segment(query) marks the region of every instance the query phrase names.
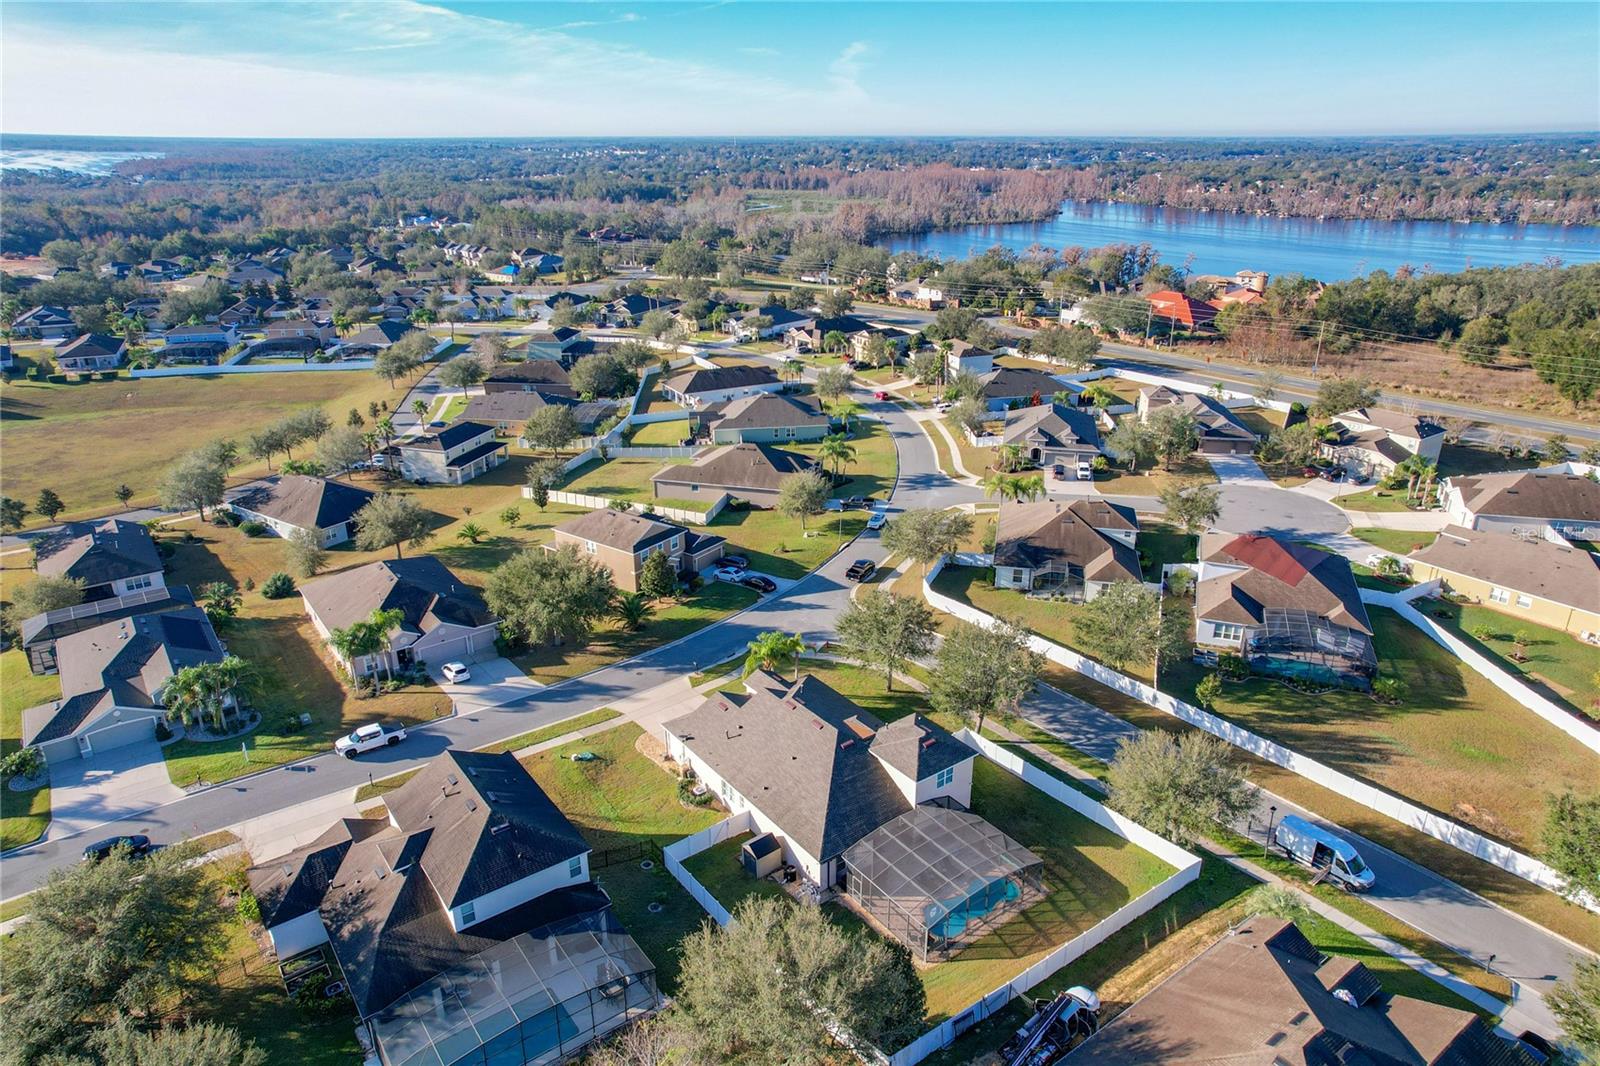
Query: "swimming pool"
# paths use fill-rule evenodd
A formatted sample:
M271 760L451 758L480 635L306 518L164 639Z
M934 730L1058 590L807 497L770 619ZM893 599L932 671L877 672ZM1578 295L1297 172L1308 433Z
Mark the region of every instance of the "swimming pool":
M1009 877L987 883L975 882L971 893L964 899L929 903L924 910L930 937L948 940L961 936L968 928L1000 905L1020 899L1021 889L1017 882Z

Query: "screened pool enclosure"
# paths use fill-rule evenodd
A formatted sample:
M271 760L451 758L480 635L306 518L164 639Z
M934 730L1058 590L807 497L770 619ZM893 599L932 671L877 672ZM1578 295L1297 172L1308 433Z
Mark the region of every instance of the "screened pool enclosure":
M847 894L887 932L903 943L922 961L945 958L1042 896L1042 860L977 815L943 806L921 805L889 821L844 852Z
M654 1010L659 1005L654 966L627 934L579 921L541 936L523 934L503 942L423 984L370 1019L384 1066L522 1066L560 1062L613 1030Z

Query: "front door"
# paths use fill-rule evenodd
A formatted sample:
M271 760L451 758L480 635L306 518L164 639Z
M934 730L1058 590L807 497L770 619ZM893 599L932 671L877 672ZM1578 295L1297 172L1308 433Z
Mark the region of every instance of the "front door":
M414 665L415 661L415 657L412 649L408 647L396 649L396 659L399 667L403 669L408 669Z

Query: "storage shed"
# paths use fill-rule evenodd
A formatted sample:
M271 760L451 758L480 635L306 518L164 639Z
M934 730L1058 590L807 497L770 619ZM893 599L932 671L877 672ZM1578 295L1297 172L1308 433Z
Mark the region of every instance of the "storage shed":
M783 858L782 846L775 834L768 832L753 837L741 847L741 863L748 874L757 879L766 877L777 871L782 866Z

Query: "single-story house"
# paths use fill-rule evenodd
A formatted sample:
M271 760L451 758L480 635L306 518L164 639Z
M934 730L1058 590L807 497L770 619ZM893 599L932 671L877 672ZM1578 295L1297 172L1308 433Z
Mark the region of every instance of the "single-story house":
M316 321L302 317L297 318L285 318L268 323L264 330L265 339L270 340L312 339L320 346L333 340L336 334L332 323L327 321Z
M381 256L368 254L350 264L349 271L358 275L369 278L381 273L405 274L405 266L393 259Z
M990 410L1001 410L1016 406L1035 406L1050 402L1055 393L1065 389L1064 384L1050 374L1028 368L1000 367L981 375L979 379L982 385L981 399Z
M569 395L553 394L542 391L500 391L471 397L461 417L467 420L493 425L502 433L520 434L524 425L536 410L548 406L564 406L572 411L580 437L593 436L600 425L616 417L621 408L619 403L610 400L581 402Z
M142 524L114 518L68 523L34 541L34 565L40 576L74 579L82 582L86 601L110 598L165 585L163 565L150 531Z
M598 324L616 326L636 326L645 315L654 310L675 311L683 302L675 298L630 294L613 301L600 310L596 316Z
M157 722L166 717L161 691L174 674L185 667L222 660L226 654L203 610L190 605L114 619L58 638L54 655L61 684L62 698L24 711L21 741L26 746L38 746L50 765L154 738ZM231 705L231 693L223 701Z
M148 281L158 281L175 279L188 273L187 269L179 262L163 258L156 258L139 263L136 269L141 279Z
M571 545L609 570L617 587L627 592L638 592L638 578L648 557L655 552L666 553L676 572L685 577L713 568L723 555L725 542L723 537L700 533L654 517L605 508L589 512L553 527L553 540L545 545L546 550L557 550L563 545Z
M38 614L21 621L19 628L20 643L32 673L41 675L57 673L58 668L56 645L62 637L104 624L142 614L151 614L195 604L193 596L187 585L157 586L124 595L98 599Z
M56 350L54 358L62 372L89 372L115 369L123 363L127 347L124 338L102 333L87 333Z
M784 333L789 346L797 350L822 351L830 334L837 333L844 337L846 343L856 334L864 332L872 328L866 321L853 316L846 315L832 318L816 318L791 328Z
M282 272L259 262L246 259L235 266L228 272L226 280L231 287L238 288L247 284L251 284L275 286L283 277Z
M747 501L754 506L771 508L777 504L783 479L794 474L820 469L816 461L802 454L760 444L739 444L714 448L687 464L668 465L652 477L653 494L657 499L704 500L709 503L724 495Z
M495 656L498 625L477 590L460 582L436 557L424 555L411 558L375 562L308 581L300 589L307 612L319 634L326 639L336 630L369 618L375 610L399 609L403 619L389 635L388 649L342 665L356 675L407 670L418 664L438 666L451 661L469 662Z
M774 304L734 314L727 319L724 328L731 335L743 341L767 339L784 335L793 329L806 330L814 324L814 316ZM769 324L757 329L751 322L757 318L771 319Z
M664 723L668 756L687 768L734 813L750 810L761 830L779 837L785 858L815 884L830 888L840 881L845 851L875 830L917 806L940 798L969 808L975 752L937 725L917 714L886 724L815 677L803 675L796 683L761 670L747 679L747 694L715 692L687 714Z
M718 444L771 443L820 440L829 433L831 421L813 397L766 393L705 406L697 414L699 424L712 442Z
M238 330L235 326L218 323L214 324L173 327L165 332L164 339L167 345L218 343L228 347L238 343Z
M496 439L497 426L468 420L458 420L434 433L400 439L389 449L398 457L394 462L402 476L409 480L428 483L463 484L502 464L506 458L508 445Z
M691 408L697 408L742 397L781 391L784 387L773 368L764 366L719 366L711 368L695 368L667 379L662 385L662 392L668 398Z
M1003 503L999 512L994 553L994 583L997 588L1018 589L1081 602L1095 598L1110 584L1120 581L1142 582L1141 566L1135 544L1139 527L1133 508L1086 497L1069 503L1057 501Z
M376 495L366 489L326 478L292 474L281 474L264 478L247 486L227 501L226 506L242 519L261 523L285 539L298 530L314 533L325 548L349 541L355 534L355 516Z
M1600 557L1562 541L1533 536L1447 526L1431 546L1409 556L1412 576L1419 581L1439 579L1447 590L1503 613L1563 631L1600 644Z
M1198 439L1197 451L1203 454L1251 454L1260 438L1223 404L1212 397L1162 386L1151 386L1141 390L1136 409L1141 421L1148 421L1152 413L1166 407L1173 406L1190 415L1195 420Z
M1384 992L1379 979L1358 960L1323 953L1288 919L1258 915L1230 928L1218 941L1104 1025L1069 1055L1072 1066L1142 1066L1163 1061L1260 1066L1283 1063L1479 1064L1483 1066L1534 1066L1534 1059L1518 1045L1499 1038L1478 1016L1465 1010Z
M1348 559L1338 555L1269 535L1208 532L1199 537L1196 592L1196 642L1203 653L1226 652L1244 657L1254 672L1360 686L1369 683L1377 666L1371 639L1373 631Z
M370 325L344 340L337 348L341 356L348 357L365 354L374 354L389 347L418 328L407 320L385 320Z
M76 336L81 332L68 310L54 305L38 305L17 316L12 322L13 333L18 336L45 339L63 339Z
M1446 478L1442 495L1443 506L1452 524L1471 529L1512 533L1534 532L1542 536L1556 535L1569 540L1600 541L1600 483L1573 473L1523 471Z
M1424 417L1387 409L1363 408L1336 415L1330 422L1336 436L1319 447L1322 455L1356 474L1374 478L1386 477L1401 463L1416 455L1435 463L1439 461L1445 434L1444 428Z
M382 1063L554 1063L580 1056L593 1041L660 1006L653 965L628 935L589 872L590 845L513 756L448 749L385 797L383 817L341 818L311 842L249 869L247 880L280 961L316 950L329 951Z
M991 373L994 369L994 353L987 349L981 348L964 340L952 340L946 358L946 369L947 377L952 380L960 373L967 373L979 377Z
M496 363L490 370L483 387L486 394L510 392L536 392L548 395L574 397L575 393L571 386L568 373L560 361L552 358L530 358L522 361L508 361Z
M1002 445L1019 447L1027 460L1044 468L1063 466L1070 477L1077 477L1079 466L1091 464L1103 451L1102 441L1093 415L1085 410L1048 401L1042 404L1008 412L1001 435Z

